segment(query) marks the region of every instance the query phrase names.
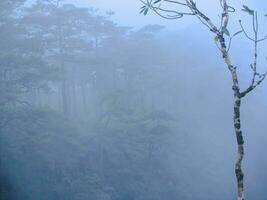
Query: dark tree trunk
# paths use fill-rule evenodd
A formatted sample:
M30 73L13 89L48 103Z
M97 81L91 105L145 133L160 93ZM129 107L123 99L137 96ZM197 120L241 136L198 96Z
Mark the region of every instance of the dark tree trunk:
M244 184L243 182L244 174L243 174L241 166L244 155L244 142L241 129L240 113L241 99L241 98L235 95L234 114L234 124L237 141L238 147L238 151L237 160L235 166L235 172L237 180L238 188L238 200L244 200Z

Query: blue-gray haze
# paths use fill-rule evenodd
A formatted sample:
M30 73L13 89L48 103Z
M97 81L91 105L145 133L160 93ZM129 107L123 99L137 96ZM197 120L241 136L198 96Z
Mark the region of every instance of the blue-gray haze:
M237 155L237 148L233 122L233 96L231 75L224 62L220 50L215 46L214 35L193 16L175 20L166 20L149 11L147 17L139 13L142 3L137 0L67 0L60 3L60 9L44 0L31 0L21 5L22 0L1 0L0 7L0 185L0 200L203 200L231 200L236 199L237 188L234 167ZM267 135L267 80L242 100L241 120L245 143L245 157L243 163L246 199L251 200L267 200L267 164L266 155ZM243 4L258 11L260 37L267 35L267 3L263 0L233 0L228 3L236 8L236 12L231 14L229 30L233 34L241 29L237 20L241 19L249 35L253 34L251 16L241 10ZM253 61L253 43L246 38L244 34L238 34L234 39L229 52L233 62L237 68L241 89L245 89L251 82L253 72L249 66ZM221 8L218 0L197 0L197 5L219 25ZM267 41L259 43L258 56L258 69L261 74L267 69ZM115 15L108 16L111 10Z

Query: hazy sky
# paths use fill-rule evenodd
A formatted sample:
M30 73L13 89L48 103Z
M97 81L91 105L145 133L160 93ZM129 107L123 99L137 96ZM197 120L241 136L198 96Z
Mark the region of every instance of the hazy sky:
M92 6L98 8L102 11L110 10L115 11L116 15L113 17L115 21L123 25L137 26L139 27L148 24L155 23L159 24L163 24L167 26L176 26L177 22L176 20L171 21L169 20L162 19L154 14L155 13L149 13L147 16L143 17L145 16L139 14L140 8L143 4L138 0L68 0L71 2L75 3L80 6ZM187 25L189 21L192 22L192 20L186 20L186 24L184 20L183 21L179 26L183 27ZM214 0L210 0L209 5L209 6L216 7L217 1L215 4ZM203 3L206 4L207 0L200 0L202 4Z
M90 7L94 7L98 8L103 12L109 10L115 11L116 15L112 18L121 25L134 26L139 27L148 24L154 23L161 24L171 27L181 28L196 22L196 19L193 17L188 17L187 19L183 19L178 22L177 20L164 20L157 16L153 13L149 13L146 17L139 15L139 10L141 6L141 2L138 0L70 0L68 1L77 4L75 5ZM217 14L220 9L219 4L219 0L197 0L197 4L201 9L206 11L212 17L217 17ZM232 5L236 6L236 8L240 7L244 4L248 5L252 8L255 8L265 10L267 13L266 4L266 0L233 0L228 2Z
M176 20L169 20L163 19L158 16L154 13L150 12L147 16L139 15L140 8L143 4L138 0L65 0L65 2L72 3L80 7L91 7L98 8L100 13L104 13L107 11L114 11L115 13L112 19L116 22L121 25L136 27L141 27L148 24L160 24L173 29L173 28L177 29L184 28L191 25L193 23L200 23L195 17L186 17L182 19ZM210 17L215 21L219 23L218 15L221 11L219 4L219 0L196 0L198 7L203 11ZM267 13L267 5L266 0L228 0L229 4L235 7L239 12L243 5L247 5L253 9L257 9L262 15ZM33 2L36 0L28 0L28 2ZM264 26L266 26L266 21L264 21ZM235 20L238 21L238 19Z

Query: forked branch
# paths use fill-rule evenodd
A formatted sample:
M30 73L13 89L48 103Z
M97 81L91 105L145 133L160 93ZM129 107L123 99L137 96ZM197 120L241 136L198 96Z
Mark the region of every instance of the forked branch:
M257 69L258 57L258 44L266 39L267 39L267 35L261 38L258 37L258 31L259 29L257 12L251 9L244 5L242 10L247 13L253 17L253 28L254 36L249 36L242 23L240 19L239 22L241 30L237 32L231 36L228 29L229 19L229 14L237 11L231 6L227 2L227 0L219 0L223 11L220 17L220 24L219 29L215 24L208 16L199 10L196 3L192 0L140 0L144 5L141 9L140 13L147 14L149 10L153 11L158 15L166 19L179 19L185 16L193 16L197 17L202 24L206 26L209 30L215 34L215 39L217 47L222 53L224 58L229 56L228 54L231 47L232 41L235 36L243 32L246 38L254 43L254 59L253 64L250 65L252 70L252 80L250 85L243 92L239 92L239 97L241 98L245 96L253 90L260 85L267 75L267 71L263 73L259 73ZM230 66L228 64L228 69L232 72L233 80L235 79L233 88L239 87L236 72L236 67ZM172 4L178 5L177 9L170 9L171 5ZM187 10L187 12L178 10L180 9ZM217 44L219 42L220 45Z

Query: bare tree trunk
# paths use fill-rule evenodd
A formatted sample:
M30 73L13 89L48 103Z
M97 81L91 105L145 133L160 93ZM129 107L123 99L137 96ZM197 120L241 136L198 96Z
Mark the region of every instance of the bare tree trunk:
M62 105L63 113L65 117L69 117L69 107L68 92L67 75L66 67L65 62L65 57L64 40L62 22L61 16L57 18L57 34L59 53L59 60L61 80L61 91ZM56 3L56 7L59 8L60 6L60 0L57 0Z
M74 116L76 112L77 114L77 108L76 93L76 88L75 73L75 69L76 68L72 67L71 80L71 96L72 104L71 102L72 106L72 113Z
M233 83L233 87L232 88L234 92L234 125L238 148L237 159L235 166L235 172L237 180L238 192L238 200L244 200L244 185L243 181L244 175L241 166L244 155L244 142L241 129L240 112L241 100L242 96L240 93L240 88L236 70L236 67L233 66L227 50L226 47L225 40L222 35L219 35L219 39L223 56L223 58L231 74Z
M38 107L42 107L42 103L41 92L40 88L37 88L36 93L37 91L37 103Z
M238 147L238 151L237 160L235 166L235 172L237 180L238 190L238 200L244 200L244 184L243 182L244 174L243 174L241 166L244 155L244 142L241 129L240 113L241 99L240 97L235 95L234 114L234 124L237 141Z
M86 89L86 85L85 81L82 80L80 84L81 84L81 88L82 100L82 107L79 108L84 112L82 113L87 114L88 105L87 104L87 96L85 95L87 95L86 91L87 93Z
M61 84L61 93L63 108L63 113L65 117L68 117L69 115L68 97L67 87L66 76L65 66L64 61L61 60L61 67L60 65L61 73L61 79L62 77Z

